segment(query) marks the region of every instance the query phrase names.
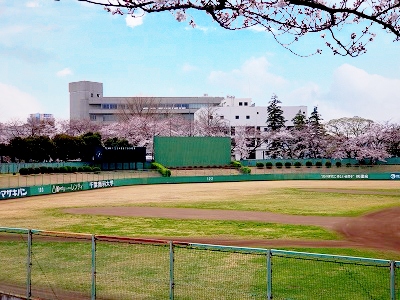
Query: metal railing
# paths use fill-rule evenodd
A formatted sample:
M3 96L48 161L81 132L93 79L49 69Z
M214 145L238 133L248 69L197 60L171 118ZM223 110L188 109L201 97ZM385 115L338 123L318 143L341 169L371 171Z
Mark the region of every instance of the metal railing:
M192 243L85 234L68 233L12 228L0 228L0 294L22 295L20 299L220 299L400 299L399 261L287 251L270 249L233 247Z

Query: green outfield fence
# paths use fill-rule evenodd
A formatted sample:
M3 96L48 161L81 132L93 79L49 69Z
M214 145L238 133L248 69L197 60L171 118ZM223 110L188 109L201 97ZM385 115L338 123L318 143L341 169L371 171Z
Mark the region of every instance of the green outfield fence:
M261 173L251 174L242 174L236 169L223 169L225 175L218 174L213 176L212 170L195 170L195 176L185 175L177 175L169 177L163 177L156 171L152 170L144 171L127 171L91 173L74 173L43 175L34 175L0 178L0 201L10 199L41 195L45 195L87 190L92 190L113 187L135 185L159 184L231 182L250 181L289 180L393 180L397 181L400 180L400 172L384 173L371 173L364 169L349 170L345 169L346 172L338 173L327 169L315 170L319 173L302 173L301 171L290 173L286 172L278 173L262 173L266 171L263 169ZM184 172L188 170L173 170L172 173L179 172ZM256 168L253 169L257 172Z
M18 297L12 299L227 299L231 300L256 299L390 299L400 299L399 261L287 251L270 249L233 247L192 243L107 236L0 227L0 296L7 295Z

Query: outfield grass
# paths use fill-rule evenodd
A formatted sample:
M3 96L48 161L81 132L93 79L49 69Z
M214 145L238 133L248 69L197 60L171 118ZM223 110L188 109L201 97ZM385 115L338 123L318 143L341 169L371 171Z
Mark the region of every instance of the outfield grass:
M23 199L0 201L0 226L7 227L35 228L46 230L79 231L90 233L123 235L182 236L190 237L205 236L230 236L234 238L271 238L334 239L336 235L326 230L310 226L284 225L237 221L204 221L174 220L151 218L111 217L87 215L75 215L63 213L62 209L70 207L119 206L143 206L184 207L210 209L222 209L268 211L287 214L331 216L353 216L379 209L400 205L400 189L396 181L368 181L368 189L365 188L366 181L279 181L277 182L253 182L194 184L157 185L132 186L65 194L40 196ZM333 192L336 188L340 193Z
M332 299L333 294L335 299L388 299L389 291L389 268L366 263L347 263L337 259L316 259L309 257L274 255L272 259L272 291L275 299ZM175 247L174 256L175 299L266 299L266 254L249 253L245 251L215 251ZM97 297L108 299L168 299L169 289L169 249L167 245L147 245L98 242L96 256ZM90 273L91 267L90 244L77 241L52 242L36 241L34 235L32 250L32 283L35 288L44 291L51 291L58 300L67 292L77 292L89 298L91 280ZM23 287L25 270L26 252L22 250L23 242L0 242L0 260L2 267L0 274L0 283L16 284Z
M350 189L341 189L325 191L322 189L316 189L313 191L306 190L302 188L283 188L279 189L269 189L261 192L255 191L250 191L245 195L236 196L234 193L222 194L214 199L198 200L196 198L176 201L158 202L140 202L137 206L164 207L195 208L206 209L219 209L249 211L261 211L295 215L334 216L358 216L364 213L376 210L400 205L400 189L387 190L371 189L360 190Z

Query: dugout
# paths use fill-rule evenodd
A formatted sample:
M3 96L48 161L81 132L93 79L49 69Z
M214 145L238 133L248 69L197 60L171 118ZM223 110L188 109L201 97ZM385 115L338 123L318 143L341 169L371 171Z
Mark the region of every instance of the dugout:
M95 162L100 164L102 170L134 170L138 169L138 163L143 167L146 160L146 147L102 147L97 149L96 148Z
M231 160L231 141L230 137L164 137L156 136L154 139L154 160L159 163L167 167L196 167L219 166L225 166L230 164Z

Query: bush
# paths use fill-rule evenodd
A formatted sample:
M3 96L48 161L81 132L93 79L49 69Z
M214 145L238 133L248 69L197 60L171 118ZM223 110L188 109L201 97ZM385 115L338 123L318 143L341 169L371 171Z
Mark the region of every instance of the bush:
M236 168L240 168L241 167L241 163L238 161L232 161L231 164L232 167Z
M155 169L164 177L170 177L171 175L171 171L167 168L160 164L155 162L154 162L152 163L151 164L151 169Z
M275 166L278 168L282 168L283 165L282 162L276 162Z
M240 172L244 174L249 174L251 173L251 169L248 167L244 166L240 168Z
M54 168L52 167L47 167L47 173L53 173L54 172Z
M76 167L71 167L71 172L74 173L78 171L78 168Z
M89 166L83 166L83 172L92 172L93 171L91 167Z
M351 167L351 163L346 163L346 167Z
M336 167L340 168L342 165L343 164L339 161L338 161L335 163Z
M285 168L291 168L292 164L291 162L285 162L284 166L285 164Z
M313 163L311 161L307 161L306 164L307 169L308 168L312 167Z
M59 173L68 173L68 171L67 167L63 166L58 168Z
M28 169L27 167L28 171L28 176L30 174L34 174L35 171L34 168L29 167Z
M34 168L33 169L33 173L31 174L40 174L41 172L40 167L36 167Z
M330 161L326 161L325 163L325 167L327 168L331 168L332 164Z
M92 171L93 169L93 172L99 172L102 170L98 167L93 167Z
M256 165L257 168L263 168L264 167L264 163L260 162L257 162Z
M19 171L20 175L28 175L29 173L28 174L28 169L26 168L20 168Z
M42 167L39 167L41 175L42 174L46 174L48 172L48 168L45 166L40 166Z
M84 172L84 171L83 167L78 167L77 170L79 172Z
M65 166L66 169L68 173L71 173L72 171L72 167L68 166Z
M316 167L318 168L322 167L322 162L321 161L317 161L315 164Z
M272 162L266 162L265 164L266 168L271 169L273 165Z
M296 161L294 164L295 168L300 168L302 164L300 163L302 162Z

